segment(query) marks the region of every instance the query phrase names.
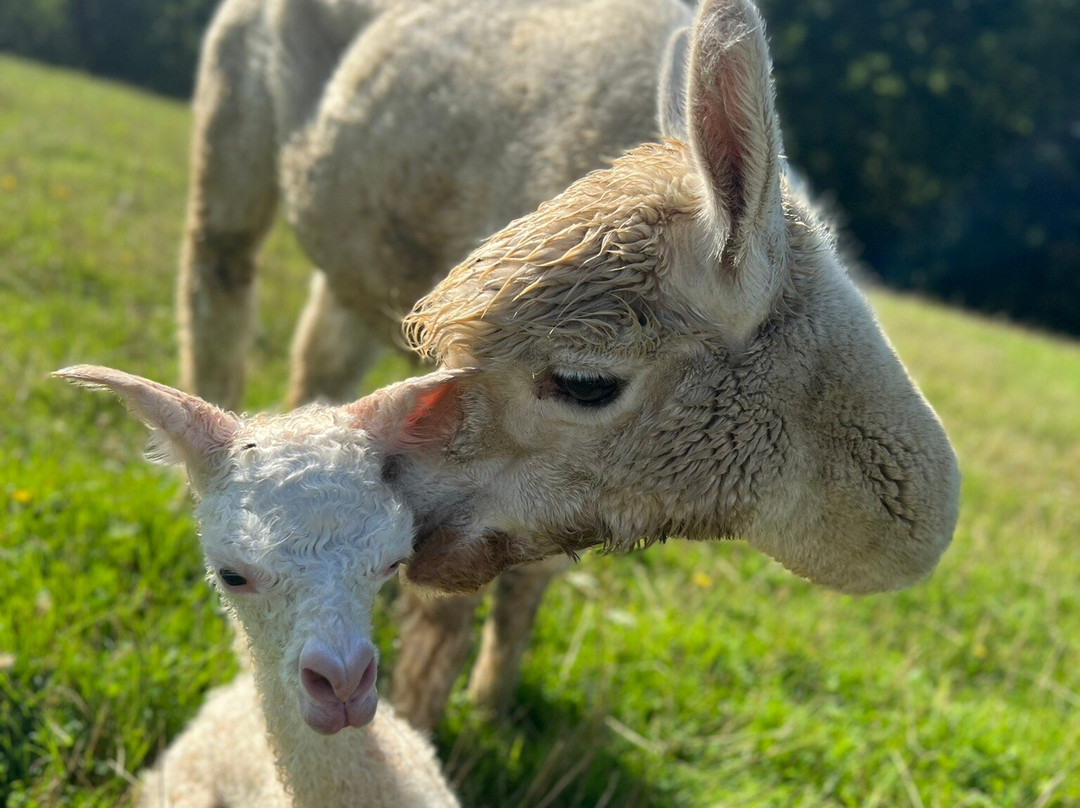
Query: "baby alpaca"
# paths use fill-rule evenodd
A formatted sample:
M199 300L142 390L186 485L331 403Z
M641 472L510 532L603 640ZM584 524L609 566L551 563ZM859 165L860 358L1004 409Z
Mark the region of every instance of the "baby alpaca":
M342 407L311 406L282 416L237 417L200 399L138 377L102 367L78 366L54 374L80 385L111 390L151 429L156 458L185 464L193 492L207 568L245 634L253 671L212 694L190 727L167 752L156 770L145 777L138 805L212 808L252 806L417 806L458 806L441 772L432 746L385 707L377 712L377 651L370 638L375 593L411 553L413 518L384 482L384 460L423 425L410 401L422 408L439 395L443 379L398 384L394 401L407 407L406 417L396 418L382 393Z
M246 672L228 684L214 689L192 722L171 745L157 766L141 778L137 808L237 807L286 808L303 805L454 806L458 804L445 784L430 744L386 705L381 706L373 721L363 731L350 734L348 767L336 773L327 770L332 760L322 748L323 736L309 738L310 760L292 764L286 775L293 787L290 795L278 774L254 677ZM309 783L333 776L334 781L319 785L319 797L313 801L296 780L306 772ZM333 795L329 801L321 802L329 792Z

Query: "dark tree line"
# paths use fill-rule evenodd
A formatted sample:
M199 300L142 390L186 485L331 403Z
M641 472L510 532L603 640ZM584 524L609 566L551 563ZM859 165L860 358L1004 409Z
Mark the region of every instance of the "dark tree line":
M834 199L867 267L895 287L918 289L954 302L1080 335L1080 0L760 0L769 23L788 153L819 193ZM182 98L190 92L199 41L216 0L0 0L0 49L80 68Z
M49 62L79 68L95 74L117 79L169 95L183 97L190 94L201 36L218 0L0 0L0 49Z
M836 196L868 267L894 286L919 289L954 302L1080 335L1080 1L1066 0L761 0L770 26L788 153L821 190Z

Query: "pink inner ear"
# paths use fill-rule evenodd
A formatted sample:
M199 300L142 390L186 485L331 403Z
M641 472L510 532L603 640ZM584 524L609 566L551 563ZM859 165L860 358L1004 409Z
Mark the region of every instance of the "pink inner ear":
M456 381L449 380L434 388L421 391L415 398L411 410L407 413L393 442L400 448L412 447L416 448L445 446L456 430L461 418L461 411L456 391Z
M472 370L448 371L443 370L405 381L379 391L346 407L355 418L358 426L371 434L392 452L413 449L438 449L446 446L460 425L462 414L459 386L462 378L473 374Z
M743 145L740 141L740 122L734 117L742 112L731 99L731 87L720 84L717 95L710 97L699 97L694 99L695 126L699 134L698 143L704 157L709 180L715 194L733 223L740 221L746 196Z
M731 226L724 258L731 261L762 216L762 206L778 204L779 172L779 137L772 96L771 66L762 20L750 2L717 3L703 13L695 33L688 92L691 140L711 190L714 209Z

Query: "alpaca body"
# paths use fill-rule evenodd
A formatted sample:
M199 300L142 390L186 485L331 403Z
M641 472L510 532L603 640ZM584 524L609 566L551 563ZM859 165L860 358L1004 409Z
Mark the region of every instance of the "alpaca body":
M227 0L218 11L205 40L195 93L191 191L181 276L180 315L184 387L231 409L241 404L256 251L279 201L300 243L320 272L296 339L290 401L295 405L321 397L342 401L381 345L398 343L398 318L482 238L624 150L658 135L657 96L665 49L675 30L689 22L689 8L678 0L590 0L572 3L549 0L449 0L418 4L400 0Z
M512 223L467 255L407 318L411 343L450 371L476 371L446 378L431 434L399 452L393 484L418 518L410 578L446 591L471 593L506 569L596 546L627 548L673 537L743 539L814 582L856 594L906 587L930 574L950 541L958 512L959 474L948 438L846 274L827 228L786 176L764 24L752 3L742 0L702 2L690 35L677 34L690 10L679 3L642 3L436 3L418 5L229 0L208 37L197 94L192 193L181 285L185 379L217 400L238 400L251 310L253 255L280 194L290 221L321 269L295 342L291 400L341 396L372 357L373 338L427 280L484 231L562 188L587 166L576 145L587 144L596 162L652 135L654 110L681 141L638 147ZM463 652L475 594L436 609L413 608L405 638L401 670L423 671L434 658L443 683L419 699L440 708ZM520 639L513 597L493 614ZM673 54L677 63L665 83L657 66ZM604 117L623 103L629 115ZM555 24L566 13L580 24Z
M292 803L279 777L267 733L266 725L251 673L245 673L230 683L210 691L203 705L181 734L172 741L153 769L140 777L136 802L137 808L211 808L241 806L264 806L268 808L291 808Z

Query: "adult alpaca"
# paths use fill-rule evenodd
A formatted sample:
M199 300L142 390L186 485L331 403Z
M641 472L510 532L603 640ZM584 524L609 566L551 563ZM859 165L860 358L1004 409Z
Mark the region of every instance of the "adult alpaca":
M432 439L406 451L395 476L423 527L407 574L416 581L459 591L473 590L510 565L602 545L623 549L673 536L695 539L742 538L809 580L846 592L867 593L905 587L929 575L950 542L958 513L959 473L949 441L937 417L910 379L841 263L829 234L785 176L764 23L749 0L714 0L701 6L692 34L685 107L689 140L639 146L490 238L419 303L406 322L413 344L448 368L474 367L479 373L445 382L442 409L425 413Z
M398 318L480 240L630 147L657 136L657 92L673 32L689 23L690 7L679 0L436 0L225 0L206 35L195 93L190 193L179 288L182 387L231 410L240 406L253 309L256 253L279 201L300 244L318 269L294 342L289 401L292 407L318 398L344 402L378 351L398 335ZM493 708L512 686L527 627L555 564L517 571L502 582L481 653L474 693ZM416 681L395 685L395 698L415 724L429 727L437 718L467 647L463 642L424 650L417 643L417 666L440 665L445 674L422 679L430 689L420 692ZM471 623L473 603L449 601L436 605L413 601L405 625L453 625L447 636L461 637L460 627Z

